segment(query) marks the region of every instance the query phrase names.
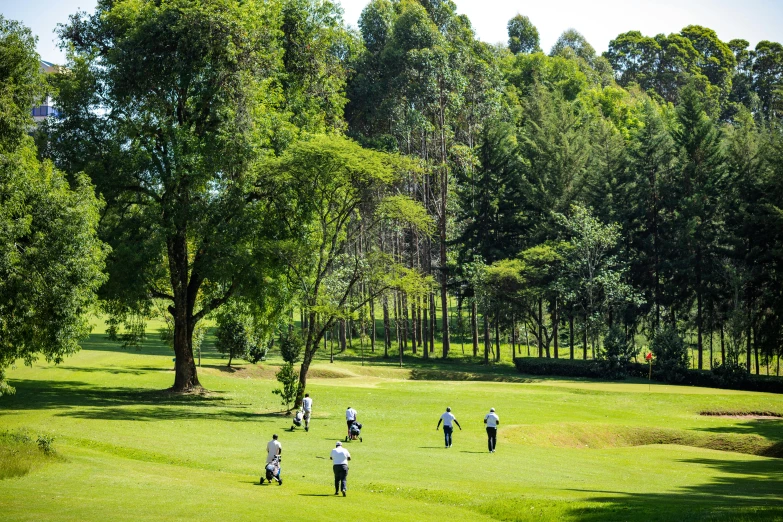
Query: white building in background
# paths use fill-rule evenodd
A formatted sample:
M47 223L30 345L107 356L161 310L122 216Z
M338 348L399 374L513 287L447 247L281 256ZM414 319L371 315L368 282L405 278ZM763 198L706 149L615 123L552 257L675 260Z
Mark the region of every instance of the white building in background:
M53 102L50 96L47 95L42 104L32 108L32 115L35 122L39 123L47 118L51 116L56 116L57 112L53 106ZM46 61L40 60L40 71L45 74L50 74L59 72L61 66Z

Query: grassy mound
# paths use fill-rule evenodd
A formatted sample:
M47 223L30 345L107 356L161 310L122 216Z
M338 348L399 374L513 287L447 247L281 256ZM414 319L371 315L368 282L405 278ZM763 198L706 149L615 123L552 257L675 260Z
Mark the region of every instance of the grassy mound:
M39 435L35 438L24 431L6 431L0 433L0 480L23 476L48 462L58 458L52 446L53 439L45 435Z
M531 426L514 426L505 430L505 437L511 442L544 446L568 448L602 449L656 445L676 445L777 458L783 458L783 442L771 440L758 434L716 433L672 428L619 426L607 424L564 423L559 425Z

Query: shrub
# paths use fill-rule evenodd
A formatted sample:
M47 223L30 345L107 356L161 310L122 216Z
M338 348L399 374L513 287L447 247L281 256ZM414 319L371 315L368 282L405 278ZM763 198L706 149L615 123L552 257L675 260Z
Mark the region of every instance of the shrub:
M52 455L54 452L53 443L55 439L54 437L46 435L38 435L36 442L39 449L41 451L46 455Z
M249 347L248 332L242 320L237 314L227 313L218 317L218 325L215 333L216 337L215 348L222 354L230 356L227 365L230 367L233 358L242 356L247 352Z
M594 361L563 359L535 358L534 357L521 357L514 360L516 368L520 373L532 375L554 375L568 377L582 377L599 378L600 374L598 366Z
M280 395L282 402L289 412L291 408L290 406L294 401L298 391L298 381L299 375L294 369L293 362L286 362L275 375L278 382L280 382L283 387L273 390L273 394Z
M609 331L604 340L604 346L598 352L598 369L601 377L609 379L624 379L629 375L630 367L632 361L636 355L636 351L631 345L626 337L624 332L618 327L613 327Z
M52 445L54 438L46 435L40 435L35 439L24 431L0 431L0 480L23 476L57 456Z
M265 360L269 349L269 345L263 341L259 340L250 343L247 351L244 356L245 360L253 364L257 364L260 360L261 361Z
M674 327L666 327L655 332L650 344L650 348L654 356L653 367L653 374L657 380L672 383L679 383L685 380L689 365L688 353L687 348Z
M281 334L281 344L280 349L281 355L284 361L291 364L296 363L300 356L304 345L302 338L297 334L291 331Z
M722 388L771 393L783 394L783 378L771 376L760 376L748 374L746 370L739 366L739 370L732 370L733 378L729 379L721 373L729 370L716 369L711 371L689 369L681 374L682 379L678 384L705 387ZM599 364L593 361L523 357L514 360L515 366L520 373L531 375L573 377L603 378ZM648 376L648 364L631 361L627 366L627 376L647 380ZM663 381L665 376L663 372L653 373L653 380ZM744 378L736 372L744 372Z
M746 368L735 362L727 361L722 365L715 361L711 370L711 375L714 381L719 387L732 388L741 388L748 382L750 377Z

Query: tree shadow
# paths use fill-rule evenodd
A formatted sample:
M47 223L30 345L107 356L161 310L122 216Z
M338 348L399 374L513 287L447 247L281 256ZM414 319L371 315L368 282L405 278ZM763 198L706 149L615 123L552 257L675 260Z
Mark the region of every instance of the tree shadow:
M102 387L79 381L57 381L14 379L13 384L17 390L16 394L4 398L0 406L0 416L20 411L37 410L61 410L56 416L89 419L149 421L200 419L218 419L232 421L254 421L273 422L281 417L279 413L255 413L249 410L249 406L229 402L222 392L213 392L181 394L158 390L142 390L126 387Z
M631 493L591 490L572 490L596 494L584 501L601 504L596 507L577 508L570 511L570 518L581 521L625 520L631 518L641 520L691 520L698 519L721 520L752 519L759 520L776 519L783 516L783 463L775 459L731 461L700 458L679 461L684 463L710 467L719 472L710 482L682 487L679 491L663 493Z
M68 366L58 365L57 369L75 372L90 373L102 373L115 374L142 375L149 372L172 372L174 368L165 368L149 366L125 367L84 367Z
M158 340L147 340L137 347L123 347L121 342L109 340L105 334L91 334L88 338L83 340L80 344L82 350L89 351L100 351L117 353L138 354L160 356L173 358L174 354L172 349Z
M746 420L732 425L696 428L700 431L715 433L733 433L747 435L751 434L760 436L775 441L783 441L783 419L758 419L756 420Z

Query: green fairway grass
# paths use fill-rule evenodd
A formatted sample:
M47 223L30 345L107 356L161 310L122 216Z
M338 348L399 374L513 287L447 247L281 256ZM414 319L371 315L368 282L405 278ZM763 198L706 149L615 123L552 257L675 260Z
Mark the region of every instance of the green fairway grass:
M764 455L783 455L783 420L699 415L704 412L783 414L783 398L777 395L648 384L642 381L608 382L530 378L517 374L508 363L488 368L463 361L445 363L406 359L403 369L375 357L362 365L361 357L338 355L334 365L321 358L314 364L308 389L315 402L310 432L290 431L290 416L282 414L278 396L273 395L276 358L256 366L241 362L229 370L207 342L199 375L206 393L180 396L163 391L173 383L172 351L151 341L140 351L122 348L97 333L84 343L84 349L58 366L41 363L8 371L17 395L0 398L0 431L53 436L56 458L33 457L36 464L0 482L0 521L71 520L75 521L142 520L457 520L783 520L783 459ZM345 436L344 411L349 405L359 411L363 441L347 443L351 456L347 498L334 497L329 451ZM277 432L283 447L283 485L258 485L268 440ZM434 429L445 407L450 405L464 429L455 431L453 448L444 449L442 432ZM482 416L494 406L501 420L497 453L488 454Z

